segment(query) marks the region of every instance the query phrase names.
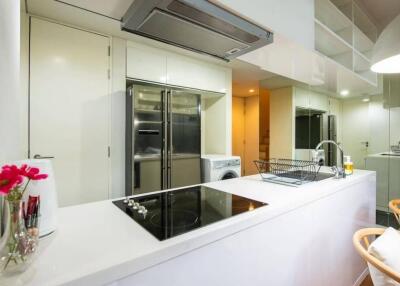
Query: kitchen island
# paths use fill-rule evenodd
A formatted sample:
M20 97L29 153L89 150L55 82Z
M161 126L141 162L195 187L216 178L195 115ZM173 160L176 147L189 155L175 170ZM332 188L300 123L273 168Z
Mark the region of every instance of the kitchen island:
M141 285L275 285L359 285L366 273L366 265L354 250L351 238L356 229L375 225L375 202L376 172L356 170L354 174L344 179L331 179L306 184L297 188L263 182L258 175L205 184L216 189L267 203L268 205L163 241L159 241L119 209L109 200L63 208L59 209L58 217L59 223L58 230L52 235L41 240L40 253L36 260L27 271L14 277L0 278L0 285Z

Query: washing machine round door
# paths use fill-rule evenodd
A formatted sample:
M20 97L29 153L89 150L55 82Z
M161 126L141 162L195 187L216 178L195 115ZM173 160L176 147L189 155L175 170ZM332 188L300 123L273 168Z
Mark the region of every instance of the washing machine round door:
M221 176L220 180L225 180L230 179L237 178L239 177L237 173L236 175L236 172L232 171L228 171L226 172Z

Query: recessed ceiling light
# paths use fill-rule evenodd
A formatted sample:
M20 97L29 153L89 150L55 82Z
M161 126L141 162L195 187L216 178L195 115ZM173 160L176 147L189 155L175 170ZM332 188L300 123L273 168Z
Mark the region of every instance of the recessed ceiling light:
M361 100L364 102L369 102L371 100L369 98L365 98Z
M256 90L253 89L250 89L249 92L252 93Z
M340 93L340 95L345 96L346 96L350 93L349 92L348 90L342 90Z

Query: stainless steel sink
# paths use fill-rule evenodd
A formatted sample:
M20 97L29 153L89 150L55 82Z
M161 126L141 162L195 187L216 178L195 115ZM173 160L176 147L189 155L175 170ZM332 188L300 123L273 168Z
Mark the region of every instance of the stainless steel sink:
M320 181L331 178L335 176L335 174L331 173L325 173L319 172L316 177L314 181Z

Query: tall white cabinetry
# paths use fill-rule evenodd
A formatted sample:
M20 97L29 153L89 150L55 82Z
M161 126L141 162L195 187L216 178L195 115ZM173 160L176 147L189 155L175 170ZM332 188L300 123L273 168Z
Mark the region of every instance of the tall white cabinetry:
M131 79L194 89L202 90L201 107L201 154L222 154L231 155L231 136L232 90L231 69L221 65L156 47L152 47L139 43L128 41L126 45L127 51L127 69L126 76Z
M109 123L110 110L108 73L110 59L108 53L110 42L108 37L31 17L30 59L29 144L31 159L35 156L51 157L54 168L59 202L59 206L65 206L101 200L109 198Z

